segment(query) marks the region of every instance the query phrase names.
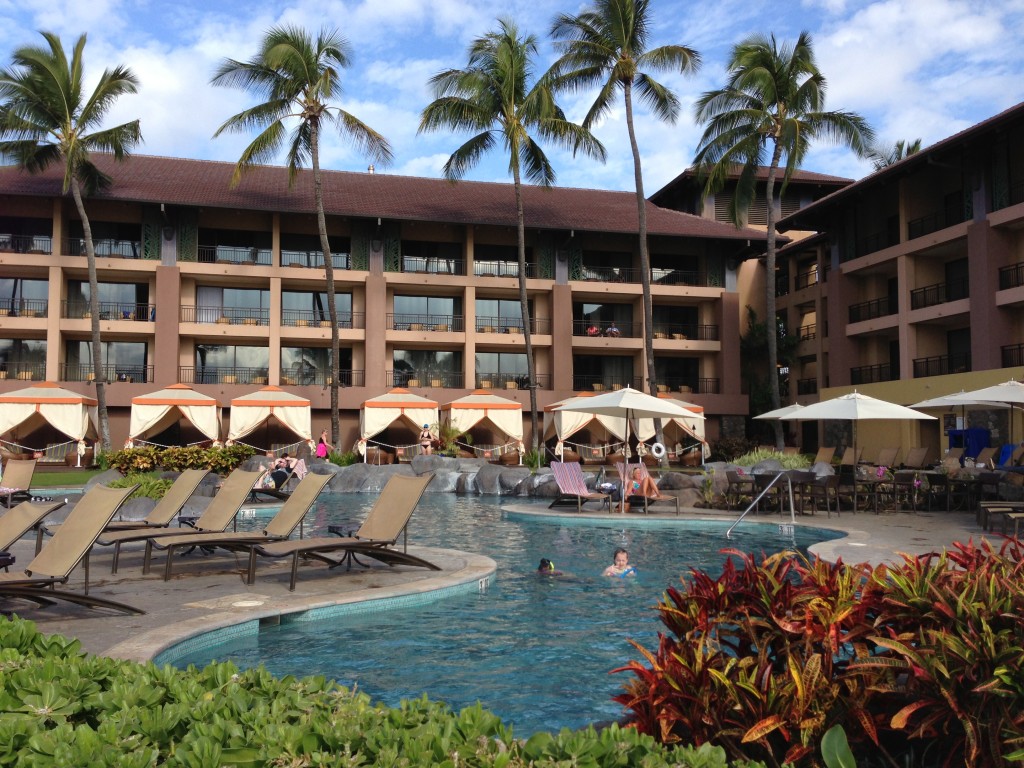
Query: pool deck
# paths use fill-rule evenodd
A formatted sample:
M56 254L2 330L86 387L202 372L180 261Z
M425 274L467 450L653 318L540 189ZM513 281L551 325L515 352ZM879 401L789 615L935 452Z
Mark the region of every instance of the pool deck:
M127 615L62 603L42 609L29 602L6 602L2 607L36 623L42 631L78 638L85 651L139 661L150 660L166 649L202 633L247 622L276 623L284 616L324 608L454 589L483 590L497 575L495 562L483 555L444 549L409 547L411 551L440 566L442 571L374 564L369 568L328 570L323 564L300 565L296 591L288 592L290 565L287 561L259 562L255 585L244 584L247 555L219 552L213 555L192 554L177 561L171 581L163 582L163 553L157 553L152 574L142 576L142 545L123 549L119 574L109 574L111 555L107 548L96 548L91 560L90 594L131 604L147 611L145 615ZM900 562L899 553L919 554L939 550L953 542L985 536L972 513L844 513L840 516L797 516L797 526L825 527L846 532L848 536L814 546L813 551L824 559L856 563ZM736 516L713 510L685 509L679 514L616 514L584 512L596 520L613 518L640 526L648 520L736 520ZM546 503L509 499L501 508L511 515L580 518L576 510L549 510ZM24 538L11 549L17 556L15 571L33 558L33 541ZM789 523L789 516L765 515L749 518L753 523ZM81 590L83 579L81 568L73 572L69 588Z

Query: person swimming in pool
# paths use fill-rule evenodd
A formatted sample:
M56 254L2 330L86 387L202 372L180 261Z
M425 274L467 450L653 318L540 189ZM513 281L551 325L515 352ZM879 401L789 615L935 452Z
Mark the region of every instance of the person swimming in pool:
M547 558L542 558L537 569L537 574L543 576L562 576L563 572L555 569L555 566L553 562Z
M613 564L607 567L603 573L604 576L616 576L622 578L629 576L633 576L637 574L637 569L633 566L629 564L629 558L628 551L623 548L617 548L613 554Z

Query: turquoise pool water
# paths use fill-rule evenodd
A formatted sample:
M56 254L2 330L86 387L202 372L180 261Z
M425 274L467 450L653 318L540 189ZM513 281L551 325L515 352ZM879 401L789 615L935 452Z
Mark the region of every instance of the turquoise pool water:
M513 726L518 735L617 719L624 713L611 699L629 678L609 671L638 656L628 639L653 647L660 626L653 608L667 585L676 584L691 565L715 573L724 561L724 546L758 553L805 546L842 535L831 531L797 528L795 534L781 534L778 524L746 523L725 540L726 524L709 522L657 523L634 516L614 520L538 519L501 513L499 498L469 498L440 494L426 496L413 517L410 540L417 544L436 545L485 554L498 562L496 582L487 593L461 595L410 609L355 613L327 621L283 624L175 659L177 667L229 659L244 668L262 663L276 675L322 674L358 688L388 705L425 693L458 709L478 700ZM357 519L370 507L372 496L326 496L318 507L314 526ZM616 547L625 546L640 571L634 579L602 577ZM557 578L534 573L541 557L550 558L565 575Z

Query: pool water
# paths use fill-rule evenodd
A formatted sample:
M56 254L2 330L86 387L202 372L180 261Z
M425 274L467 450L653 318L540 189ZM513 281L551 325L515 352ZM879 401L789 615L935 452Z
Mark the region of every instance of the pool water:
M320 622L288 623L173 659L177 667L229 660L244 668L263 663L274 675L323 675L359 689L389 706L424 693L457 709L479 701L513 727L518 736L618 719L624 714L621 706L611 701L631 676L610 671L639 656L628 640L653 648L660 627L654 607L667 585L676 585L691 565L716 574L725 560L724 547L759 553L806 546L843 535L830 530L797 528L795 533L781 533L778 524L744 523L726 540L727 523L666 521L660 523L632 516L613 520L534 518L501 513L501 498L426 495L413 517L409 540L419 545L434 545L485 554L499 563L495 583L485 594L468 593L417 607L385 612L362 612ZM326 529L326 524L361 519L374 497L326 496L315 516L315 529ZM625 579L601 576L616 547L626 547L639 574ZM563 576L542 576L534 572L542 556L551 559Z

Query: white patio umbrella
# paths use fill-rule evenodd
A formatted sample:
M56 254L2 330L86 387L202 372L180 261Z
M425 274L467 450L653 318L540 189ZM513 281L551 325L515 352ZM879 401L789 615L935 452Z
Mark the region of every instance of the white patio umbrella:
M1006 382L949 396L950 399L964 402L973 401L984 401L1002 404L1011 408L1010 421L1010 442L1013 443L1013 406L1024 404L1024 383L1012 379Z
M759 420L775 420L784 418L797 413L803 410L804 406L798 403L793 404L769 411L752 418Z

